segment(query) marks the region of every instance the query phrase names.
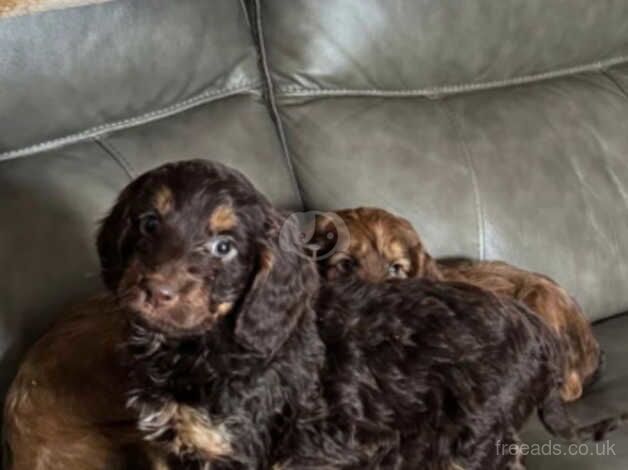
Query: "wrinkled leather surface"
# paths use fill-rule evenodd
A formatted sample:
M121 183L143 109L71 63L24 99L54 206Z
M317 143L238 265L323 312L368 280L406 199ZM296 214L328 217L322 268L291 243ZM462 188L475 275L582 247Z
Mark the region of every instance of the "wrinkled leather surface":
M628 99L628 65L624 65L620 67L616 67L612 69L607 71L609 77L615 81L618 87L620 87L623 92L623 95Z
M587 424L606 417L611 417L628 410L628 369L625 364L628 356L628 342L625 337L628 330L628 313L595 325L595 332L607 354L605 371L600 381L589 390L583 399L570 406L570 412L581 424ZM564 442L549 435L535 418L522 435L527 444L545 444L549 442L561 444L560 452L552 455L529 455L527 462L529 470L623 470L628 468L628 425L608 435L609 445L605 455L596 455L605 453L604 442L589 445L582 449L578 455L570 455L572 449ZM607 451L612 448L613 452Z
M0 163L0 219L2 227L0 231L0 265L2 269L2 281L0 285L0 396L3 396L15 372L18 360L27 346L39 336L63 304L83 297L99 288L100 282L93 241L98 221L105 213L118 191L128 180L128 176L97 144L83 143L68 148L30 158L19 159Z
M323 3L313 0L266 0L262 2L264 25L273 75L280 89L286 93L320 89L331 90L420 90L434 92L443 87L465 86L547 73L617 58L628 59L628 3L623 0L518 0L496 1L474 0L437 0L424 1L402 0L329 0Z
M446 99L350 97L297 101L292 97L280 110L295 168L308 206L323 209L345 206L380 205L408 218L424 236L427 245L437 255L456 255L507 260L523 267L548 274L567 287L582 304L593 320L628 308L628 266L616 260L628 260L628 131L628 105L622 91L604 74L591 74L579 77L559 79L527 86L452 96Z
M235 89L248 89L257 87L260 81L256 56L244 11L239 1L230 0L140 0L136 1L118 1L97 5L0 20L0 159L3 153L100 126L145 115L200 97L206 98Z
M438 102L422 98L410 99L358 98L323 99L282 107L281 115L296 173L303 191L306 207L324 210L361 205L384 207L413 221L435 254L460 253L477 255L478 249L476 212L471 172L455 130L450 124L446 109Z
M195 158L206 158L223 162L236 168L250 178L259 189L281 208L299 210L300 203L282 154L273 126L263 103L256 96L236 96L213 103L209 106L200 107L169 119L115 133L103 140L110 149L124 158L134 176L167 161Z

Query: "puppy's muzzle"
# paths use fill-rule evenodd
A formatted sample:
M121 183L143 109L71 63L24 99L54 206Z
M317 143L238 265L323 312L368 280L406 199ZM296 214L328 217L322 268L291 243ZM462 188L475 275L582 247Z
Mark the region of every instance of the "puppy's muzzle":
M157 267L149 268L138 262L131 265L123 278L120 288L120 298L124 304L147 320L159 323L164 322L182 327L196 325L209 310L209 291L200 278L196 276L185 266L177 264L170 264Z
M139 286L142 292L144 298L144 302L149 305L153 309L170 308L176 305L179 299L180 288L175 281L163 278L162 276L151 275L146 277L141 281Z

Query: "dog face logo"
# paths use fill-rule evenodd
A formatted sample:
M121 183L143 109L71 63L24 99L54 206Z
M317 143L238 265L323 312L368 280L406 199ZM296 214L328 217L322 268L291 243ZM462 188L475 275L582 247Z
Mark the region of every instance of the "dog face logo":
M344 221L336 214L332 212L309 211L290 214L282 228L280 234L280 248L291 251L301 256L318 261L330 258L333 254L348 250L350 239L350 233ZM286 227L288 223L296 225L298 229L298 240L288 240Z

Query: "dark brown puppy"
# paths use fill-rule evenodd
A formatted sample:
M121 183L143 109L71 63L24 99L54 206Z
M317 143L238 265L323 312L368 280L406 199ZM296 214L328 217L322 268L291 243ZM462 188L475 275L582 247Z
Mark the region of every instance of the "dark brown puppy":
M129 315L131 333L126 343L132 380L129 403L139 416L139 427L148 439L166 449L175 468L266 469L277 463L283 468L355 468L498 469L518 466L515 456L497 455L495 444L517 442L516 431L536 407L550 431L571 438L611 428L618 420L605 421L585 430L574 428L558 395L564 361L558 339L541 320L520 304L467 285L417 280L377 284L352 280L320 285L313 261L298 251L298 228L291 218L284 219L241 174L217 164L196 161L167 165L143 175L126 188L103 225L98 242L105 281Z
M408 221L381 209L373 208L344 209L335 213L343 220L349 233L343 244L343 248L321 262L324 274L329 280L348 275L354 275L372 282L381 282L388 279L413 278L426 278L467 283L486 289L501 296L520 300L543 318L559 336L567 357L564 382L560 393L565 401L577 400L582 394L583 388L593 380L600 365L601 358L600 347L593 334L590 323L575 300L561 287L548 277L520 269L506 263L493 261L449 260L437 261L430 256L417 233ZM337 234L334 221L328 218L318 218L316 240L320 243L335 242ZM325 237L332 230L334 237Z

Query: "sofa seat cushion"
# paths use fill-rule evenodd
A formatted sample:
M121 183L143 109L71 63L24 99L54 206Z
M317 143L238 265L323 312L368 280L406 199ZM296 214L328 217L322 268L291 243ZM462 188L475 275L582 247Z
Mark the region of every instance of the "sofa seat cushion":
M628 411L628 368L625 361L628 356L628 343L626 339L628 332L628 313L595 324L595 332L607 356L604 372L600 380L588 390L584 398L570 406L570 410L580 423L586 424ZM548 443L560 445L554 455L529 455L527 461L529 470L616 470L628 468L628 426L625 426L607 436L608 441L584 445L580 448L570 447L568 443L552 437L542 427L535 418L523 435L524 441L529 444L541 445L546 444L546 453Z

